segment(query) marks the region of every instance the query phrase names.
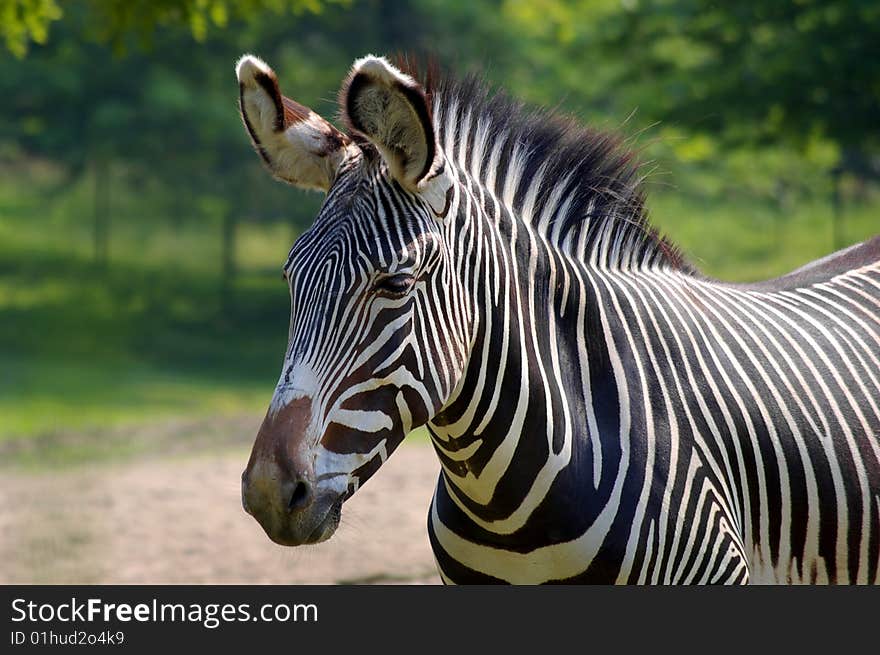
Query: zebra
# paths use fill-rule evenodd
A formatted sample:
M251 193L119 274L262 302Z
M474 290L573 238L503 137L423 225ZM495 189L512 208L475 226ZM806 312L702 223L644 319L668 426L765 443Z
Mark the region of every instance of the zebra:
M339 525L343 502L372 476L412 429L426 426L441 466L428 517L428 536L444 583L592 583L607 584L880 583L880 236L851 247L776 279L750 284L729 284L703 275L648 222L641 165L620 139L553 112L533 110L474 75L459 78L370 55L355 61L338 94L343 130L281 93L275 72L257 56L245 55L236 64L242 120L257 152L276 179L327 194L313 225L295 241L282 270L290 289L291 321L281 374L242 478L242 503L274 542L291 546L324 542Z

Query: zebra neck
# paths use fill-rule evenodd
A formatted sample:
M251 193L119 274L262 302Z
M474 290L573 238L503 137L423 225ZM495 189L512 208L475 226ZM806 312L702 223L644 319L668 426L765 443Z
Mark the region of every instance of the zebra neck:
M468 286L475 289L476 321L469 360L452 400L428 425L444 472L443 494L460 517L497 535L510 534L522 528L552 487L562 502L545 510L555 513L571 511L571 505L565 502L567 485L598 491L603 464L599 461L599 429L604 426L616 435L617 412L597 417L593 406L606 402L616 388L606 356L596 355L592 367L593 345L604 350L603 327L598 319L596 299L583 264L562 254L504 212L482 223L482 240L462 270L484 283ZM576 529L582 527L580 519L552 522ZM616 447L605 453L607 458L619 458L621 449ZM616 470L618 463L605 461L606 470ZM591 388L596 387L599 400L593 399Z

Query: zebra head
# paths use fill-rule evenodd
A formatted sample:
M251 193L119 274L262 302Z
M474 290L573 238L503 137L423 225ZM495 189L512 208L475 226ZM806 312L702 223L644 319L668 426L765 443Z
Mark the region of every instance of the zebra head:
M448 401L463 371L468 341L467 311L457 311L464 293L451 261L447 224L451 181L432 126L428 101L422 86L381 58L369 57L356 61L339 94L341 109L350 134L344 134L314 112L282 95L274 72L261 60L247 55L237 63L242 118L256 150L275 177L298 187L325 191L326 199L312 227L296 241L283 268L292 299L289 338L279 382L242 477L242 505L257 519L271 539L283 545L313 544L331 537L339 523L342 503L377 470L410 430L427 422Z

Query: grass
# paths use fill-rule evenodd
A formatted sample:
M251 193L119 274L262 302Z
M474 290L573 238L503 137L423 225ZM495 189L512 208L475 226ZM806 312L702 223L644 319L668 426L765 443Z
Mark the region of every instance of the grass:
M88 221L81 205L56 210L72 202L68 195L45 203L36 192L23 199L13 184L0 185L0 441L32 437L56 432L150 422L173 416L216 416L262 411L271 394L285 344L288 310L287 291L277 272L292 241L289 226L244 226L241 271L226 308L219 292L219 224L154 222L130 216L115 217L109 268L102 271L93 265Z
M141 426L179 417L195 420L263 413L272 392L286 340L288 309L287 292L278 272L293 239L290 225L244 223L239 226L238 277L226 307L219 293L220 221L188 221L152 220L133 198L122 198L114 215L109 268L100 271L92 262L91 225L88 190L78 186L49 194L27 179L7 175L0 178L0 443L50 439L54 435ZM832 251L829 206L821 201L800 202L783 213L778 207L754 201L707 202L668 192L651 198L652 219L708 274L730 280L754 280L778 275ZM880 202L847 207L845 237L849 244L880 232ZM87 444L78 442L63 459L94 450Z
M801 201L785 211L766 202L739 200L707 202L668 192L651 198L650 206L653 223L680 245L693 263L706 274L728 281L755 281L775 277L835 251L830 206L823 200ZM847 205L842 214L842 247L867 239L880 233L880 202Z

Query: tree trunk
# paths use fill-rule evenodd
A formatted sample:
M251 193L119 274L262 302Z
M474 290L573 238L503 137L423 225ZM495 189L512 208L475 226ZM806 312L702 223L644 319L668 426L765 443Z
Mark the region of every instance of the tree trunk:
M110 221L109 200L109 163L105 157L98 157L94 163L94 260L97 267L105 270L108 266L109 254Z
M843 212L841 192L841 185L842 171L835 168L832 172L831 206L832 204L832 236L833 248L835 251L843 248L845 244L845 240L843 220Z
M233 286L236 273L235 256L236 249L237 223L234 211L228 210L224 213L222 227L221 262L221 310L225 315L231 311L233 303Z

